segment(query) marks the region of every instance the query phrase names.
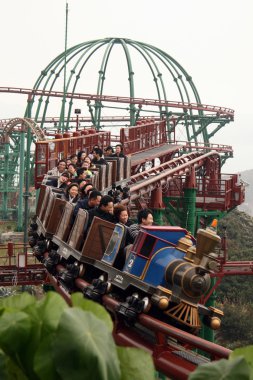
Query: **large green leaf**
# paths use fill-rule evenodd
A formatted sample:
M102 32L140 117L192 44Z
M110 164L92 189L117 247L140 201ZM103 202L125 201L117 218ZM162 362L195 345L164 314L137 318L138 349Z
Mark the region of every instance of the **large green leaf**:
M12 296L1 299L1 308L5 308L7 310L18 310L20 311L26 309L28 306L33 305L37 302L36 301L35 297L26 292L22 293L21 294Z
M30 337L31 327L31 321L29 315L21 311L15 312L6 312L1 316L0 321L0 345L4 352L11 356L12 355L16 355L24 349Z
M0 349L0 379L3 380L9 380L8 378L7 361L7 357L5 353Z
M55 367L54 360L52 354L52 343L56 338L55 333L51 333L46 336L40 343L36 351L34 358L34 371L40 380L59 380L61 379L59 375L57 373Z
M113 329L113 323L110 315L103 306L99 305L99 304L84 298L82 294L83 293L78 292L71 295L72 302L73 306L79 307L83 310L86 311L90 311L96 315L96 317L100 319L106 324L110 331L114 330Z
M240 356L232 360L227 360L223 359L218 361L205 364L200 366L189 376L189 380L206 380L204 379L213 380L250 380L250 369L244 358Z
M152 359L151 355L141 349L125 347L117 347L118 357L120 361L121 376L120 380L138 380L142 379L149 380L154 380L154 376L155 370Z
M0 379L3 380L28 380L28 379L24 374L22 370L0 349Z
M42 300L38 301L33 307L28 306L25 311L30 314L32 321L31 337L29 341L20 356L27 373L29 374L30 378L37 378L34 370L35 360L35 354L40 354L36 352L39 348L41 354L41 348L40 346L46 337L54 331L55 331L59 320L63 310L68 306L62 297L58 294L54 292L48 292ZM37 360L35 365L38 365ZM45 354L47 353L45 350Z
M250 371L251 375L250 379L253 380L253 345L252 345L244 347L235 349L230 355L230 359L233 359L239 356L243 356L250 368Z
M58 325L61 316L64 310L69 307L65 301L58 293L54 292L47 292L45 296L37 305L38 311L40 318L42 329L41 333L43 337L44 336L51 332L55 331Z
M57 336L53 344L53 353L55 360L57 372L61 375L62 380L78 380L82 379L97 380L120 380L120 367L114 342L111 334L103 322L96 317L90 312L86 312L78 308L74 307L64 310L57 329Z

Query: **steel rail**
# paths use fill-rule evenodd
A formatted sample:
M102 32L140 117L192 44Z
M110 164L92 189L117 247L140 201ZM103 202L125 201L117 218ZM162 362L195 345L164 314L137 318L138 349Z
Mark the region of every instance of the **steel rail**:
M213 151L203 154L196 152L190 154L171 161L165 163L156 168L152 168L136 175L130 178L129 186L130 196L130 200L134 200L138 198L142 195L152 190L157 187L157 183L163 185L174 177L189 173L191 168L196 169L203 165L204 161L208 158L215 155L220 157L218 153ZM132 178L136 183L131 183ZM128 200L124 200L125 203Z
M216 113L220 115L225 115L232 118L234 117L234 110L224 107L211 105L207 105L195 103L172 101L138 98L118 96L101 95L93 94L71 93L68 92L64 94L63 92L58 91L54 91L29 89L10 87L0 87L0 93L11 93L27 95L32 96L46 96L66 98L100 102L112 102L132 104L140 105L144 105L161 106L173 108L180 108L184 110L188 110L207 111L212 113Z
M114 329L113 334L116 344L126 346L130 346L143 349L147 351L152 355L156 369L169 377L173 376L174 379L182 380L186 380L191 372L198 366L185 356L180 356L180 352L189 356L191 355L193 349L198 349L209 355L212 361L222 358L229 358L231 351L214 343L209 342L203 339L165 323L145 314L139 314L137 322L139 324L155 334L155 342L151 342L136 328L125 325L117 316L116 310L120 303L107 294L102 297L102 303L105 308L112 313L114 321ZM53 276L49 274L50 281L55 288L63 297L70 306L72 306L71 297L66 288ZM76 278L75 283L76 287L81 291L90 284L81 278ZM59 273L66 269L61 265L57 265L57 272ZM195 357L203 358L201 355Z

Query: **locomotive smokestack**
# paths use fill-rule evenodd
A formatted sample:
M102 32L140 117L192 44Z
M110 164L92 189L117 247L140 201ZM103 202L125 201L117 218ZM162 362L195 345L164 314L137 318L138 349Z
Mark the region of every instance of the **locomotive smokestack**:
M208 255L209 253L213 252L214 248L221 242L221 238L218 236L216 232L217 228L217 221L218 220L214 219L211 225L205 229L199 229L197 232L197 240L196 249L195 264L197 264L200 262L204 255Z

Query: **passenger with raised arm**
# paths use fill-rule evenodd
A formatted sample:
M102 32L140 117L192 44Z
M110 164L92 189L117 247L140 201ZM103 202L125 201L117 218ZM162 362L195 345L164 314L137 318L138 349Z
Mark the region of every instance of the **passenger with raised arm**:
M83 199L88 198L88 193L91 189L91 191L96 190L98 189L94 188L92 184L91 183L88 183L84 184L81 188L79 184L80 196L80 198Z
M62 200L63 199L73 204L74 205L78 202L79 196L79 187L77 183L71 183L66 187L62 196Z
M141 227L150 226L153 224L153 215L151 210L146 208L147 209L142 209L138 212L137 217L137 222L136 224L132 224L128 229L129 237L129 243L133 243L141 228Z

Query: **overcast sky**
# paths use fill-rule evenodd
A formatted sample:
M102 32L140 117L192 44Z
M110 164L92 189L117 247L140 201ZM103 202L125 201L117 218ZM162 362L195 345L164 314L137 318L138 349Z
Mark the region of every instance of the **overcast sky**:
M212 142L230 145L234 147L234 157L223 167L223 172L232 173L253 168L251 153L253 149L253 99L252 95L253 85L253 0L214 0L210 1L202 0L130 0L126 1L116 0L68 0L69 11L68 32L68 47L90 40L108 37L123 37L148 43L162 49L178 61L192 77L203 103L228 107L235 110L235 122L228 125L216 134ZM64 51L65 25L65 0L0 0L0 39L1 43L0 86L32 88L41 71L59 54ZM0 119L23 115L25 98L0 94ZM128 95L126 94L108 94L112 95Z

